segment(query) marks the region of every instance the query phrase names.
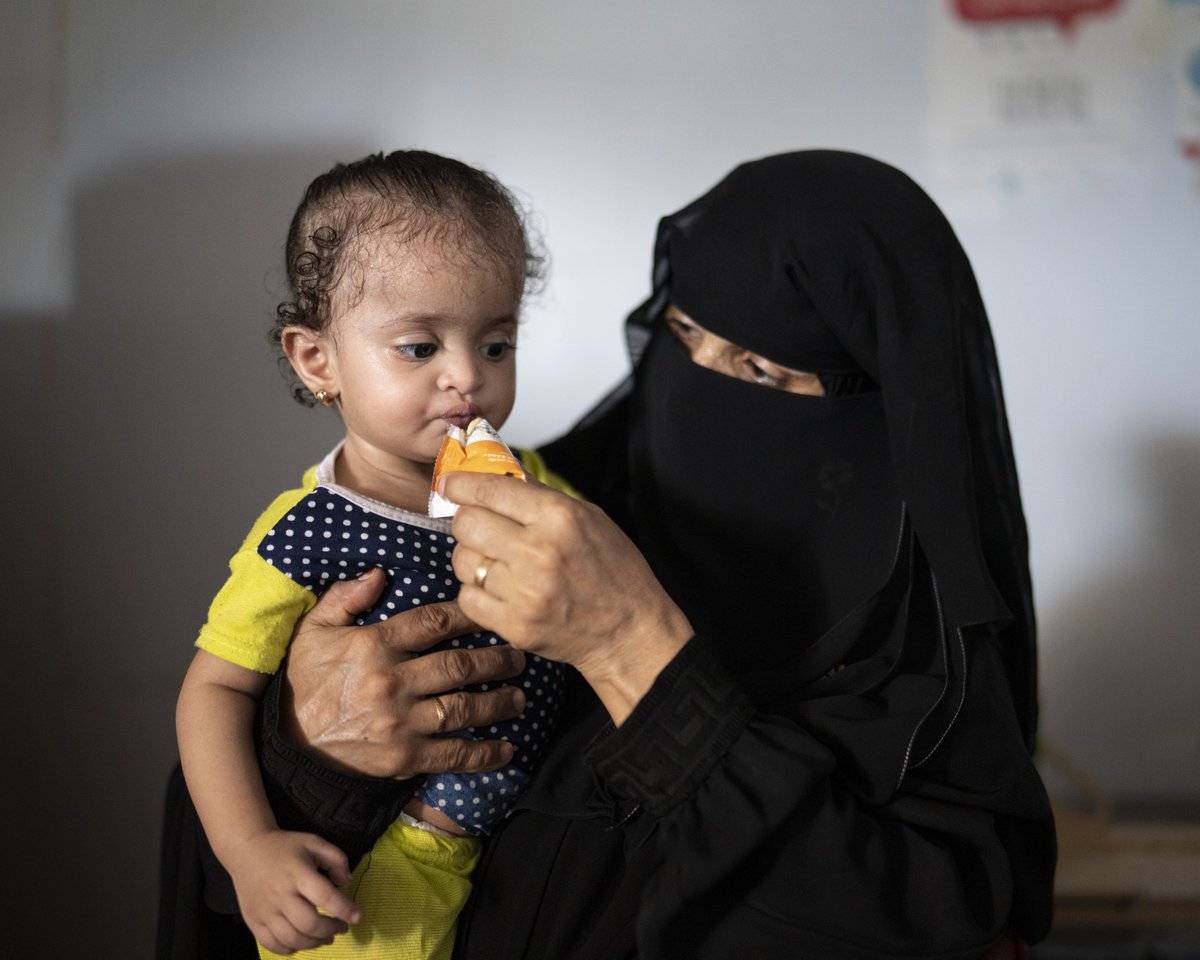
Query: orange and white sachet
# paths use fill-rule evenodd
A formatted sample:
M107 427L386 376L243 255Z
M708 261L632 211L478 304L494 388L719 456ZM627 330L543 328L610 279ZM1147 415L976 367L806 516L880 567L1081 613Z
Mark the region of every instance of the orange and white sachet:
M452 517L457 509L457 505L438 494L435 489L439 478L445 473L456 470L512 476L524 480L526 475L520 463L492 426L483 418L476 418L469 423L465 430L456 426L450 426L435 460L428 512L431 517Z

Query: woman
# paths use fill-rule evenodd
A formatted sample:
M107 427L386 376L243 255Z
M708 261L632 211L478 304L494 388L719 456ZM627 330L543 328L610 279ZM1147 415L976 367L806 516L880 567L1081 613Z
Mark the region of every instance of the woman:
M749 162L659 227L652 297L628 319L633 375L569 435L542 451L547 461L628 531L636 549L599 510L501 478L449 476L443 492L462 505L454 525L461 611L524 649L573 664L579 673L558 741L529 794L490 843L459 927L456 957L650 958L744 956L983 958L1043 937L1048 927L1055 841L1047 799L1029 756L1036 722L1034 637L1025 530L990 331L970 267L949 225L926 195L900 171L859 155L815 150ZM427 672L405 688L378 689L388 655L345 647L341 615L330 607L296 639L283 713L286 734L332 764L376 774L411 774L431 759L396 745L425 739L420 700L449 686ZM278 797L319 833L339 834L307 801L295 761L267 723L266 765L284 785ZM319 685L305 658L339 656L358 673L335 690ZM442 697L458 721L501 708L461 693ZM466 752L438 759L469 766L494 759ZM370 779L374 790L407 789Z

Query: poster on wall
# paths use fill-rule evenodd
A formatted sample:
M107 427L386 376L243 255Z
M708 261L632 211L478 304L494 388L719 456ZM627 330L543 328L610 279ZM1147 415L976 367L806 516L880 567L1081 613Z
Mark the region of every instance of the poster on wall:
M1006 201L1062 190L1082 176L1119 172L1129 167L1136 145L1136 103L1139 80L1151 55L1147 17L1156 5L1142 0L943 0L931 5L929 74L932 162L947 197L960 213L983 215L996 212Z
M1176 102L1177 129L1180 149L1185 157L1191 162L1196 176L1196 183L1200 188L1200 0L1170 0L1171 12L1170 35L1172 39L1172 69Z

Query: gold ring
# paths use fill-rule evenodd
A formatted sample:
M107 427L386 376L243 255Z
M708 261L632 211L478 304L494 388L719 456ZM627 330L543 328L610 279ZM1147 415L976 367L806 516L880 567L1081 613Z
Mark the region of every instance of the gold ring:
M474 579L474 585L481 589L485 589L486 580L492 566L495 562L494 558L485 557L481 561L475 572Z
M444 732L448 717L448 713L441 698L437 695L430 697L437 712L438 724L436 732L440 733Z

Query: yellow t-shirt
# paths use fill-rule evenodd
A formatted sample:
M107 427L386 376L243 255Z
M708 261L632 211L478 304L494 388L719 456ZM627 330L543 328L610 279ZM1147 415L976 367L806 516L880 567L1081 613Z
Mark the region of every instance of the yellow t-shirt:
M326 487L396 522L433 532L434 537L448 538L451 523L406 511L359 496L335 483L332 470L339 446L320 463L305 472L299 487L281 493L260 515L230 563L230 577L215 596L195 645L231 662L259 672L272 673L279 668L297 621L315 604L319 590L331 579L306 578L272 562L272 539L286 529L289 516L302 528L310 514L300 509L319 486ZM579 495L565 480L548 469L537 451L518 451L527 472L541 482L579 499ZM350 554L344 569L346 577L378 564L380 545L373 554ZM340 539L342 530L326 539L325 530L310 527L296 533L318 541ZM421 598L425 603L436 599L438 590ZM438 556L448 560L448 553L438 552Z
M280 494L259 517L230 563L231 575L214 599L196 645L247 669L273 673L280 666L297 620L313 606L322 587L334 579L356 576L359 570L380 564L401 569L388 585L399 609L420 602L433 602L454 591L449 564L450 521L434 519L378 503L337 485L333 477L337 448L320 464L306 471L299 487ZM476 837L442 837L397 819L359 863L345 892L360 904L364 919L328 946L305 952L330 960L449 960L458 913L470 892L469 876L478 860L482 845ZM524 762L503 770L505 786L449 774L429 776L419 795L461 821L463 817L438 799L443 795L470 799L479 809L478 832L485 832L490 818L502 816L541 750L535 742ZM528 690L528 701L539 696L550 721L532 724L542 738L551 730L562 667L532 656L527 659L539 685ZM520 452L529 476L578 498L578 493L548 469L536 451ZM259 946L260 957L268 960L276 955ZM476 642L493 642L481 631Z

